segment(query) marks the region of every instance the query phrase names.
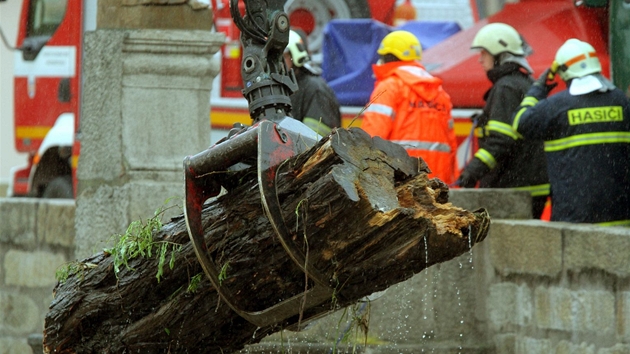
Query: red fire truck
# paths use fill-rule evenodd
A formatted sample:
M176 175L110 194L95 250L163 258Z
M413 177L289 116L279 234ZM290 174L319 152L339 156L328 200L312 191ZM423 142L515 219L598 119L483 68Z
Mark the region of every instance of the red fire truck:
M16 52L14 60L14 100L15 146L17 151L28 153L27 166L12 168L13 177L10 186L8 195L61 198L73 198L73 171L77 161L77 155L73 153L76 128L79 119L81 48L83 28L84 9L82 0L24 0L19 22L17 45L21 50Z

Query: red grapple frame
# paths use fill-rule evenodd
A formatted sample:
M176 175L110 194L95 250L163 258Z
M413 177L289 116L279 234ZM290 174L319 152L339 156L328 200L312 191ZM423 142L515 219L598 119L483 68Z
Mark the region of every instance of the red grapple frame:
M333 294L328 279L306 261L305 254L291 241L291 234L284 221L279 203L275 186L278 171L284 161L306 150L316 142L317 136L300 122L288 117L278 123L267 120L261 121L249 128L193 156L189 156L184 160L186 201L185 206L185 216L189 236L200 264L221 298L240 316L259 327L263 327L280 323L300 313L300 308L309 309L331 299ZM253 156L257 157L258 180L262 204L266 215L280 242L293 261L313 281L314 286L302 293L294 296L262 311L250 312L244 310L234 303L235 298L227 287L221 285L219 278L220 269L208 253L211 246L207 244L204 238L204 228L202 224L202 211L204 203L210 198L218 196L221 190L221 184L217 174ZM289 325L295 330L301 330L312 317Z

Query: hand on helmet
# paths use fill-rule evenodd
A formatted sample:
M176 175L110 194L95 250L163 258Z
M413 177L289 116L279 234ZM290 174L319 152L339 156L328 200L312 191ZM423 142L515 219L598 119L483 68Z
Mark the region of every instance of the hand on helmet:
M558 84L557 83L553 81L555 73L551 70L553 69L548 68L548 69L544 71L542 75L534 82L534 85L538 86L544 89L545 97L548 96L549 92L553 90Z

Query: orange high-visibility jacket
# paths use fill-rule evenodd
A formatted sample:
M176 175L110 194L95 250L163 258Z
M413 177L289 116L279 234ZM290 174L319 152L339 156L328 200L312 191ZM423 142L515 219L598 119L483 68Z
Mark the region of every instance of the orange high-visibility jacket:
M457 146L451 114L452 104L449 96L441 87L442 80L430 75L419 62L400 61L372 66L376 79L375 88L371 95L370 104L363 114L362 129L372 136L377 136L397 143L403 146L411 157L422 157L432 172L428 177L436 177L448 184L455 182L456 166L456 150Z

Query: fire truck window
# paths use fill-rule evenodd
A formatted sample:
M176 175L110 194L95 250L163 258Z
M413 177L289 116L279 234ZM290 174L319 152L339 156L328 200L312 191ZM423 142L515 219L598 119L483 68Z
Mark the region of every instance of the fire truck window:
M37 0L32 2L29 14L29 23L27 35L28 37L41 36L51 36L62 21L66 11L67 4L67 0Z

